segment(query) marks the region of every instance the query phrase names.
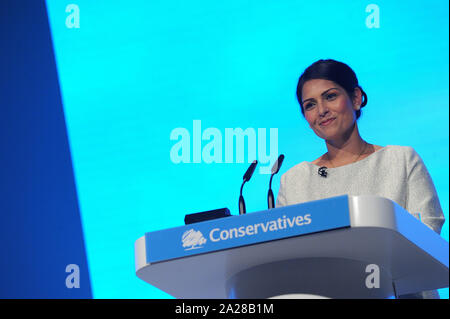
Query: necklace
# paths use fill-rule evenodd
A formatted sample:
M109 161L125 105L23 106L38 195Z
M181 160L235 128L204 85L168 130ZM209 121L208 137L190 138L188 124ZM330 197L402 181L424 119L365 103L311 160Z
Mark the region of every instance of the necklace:
M352 162L350 163L355 163L361 156L365 151L368 145L369 145L366 141L365 144L365 145L363 149L355 160ZM335 166L332 161L330 157L328 151L327 153L327 158L330 163L332 166L332 168L335 168Z

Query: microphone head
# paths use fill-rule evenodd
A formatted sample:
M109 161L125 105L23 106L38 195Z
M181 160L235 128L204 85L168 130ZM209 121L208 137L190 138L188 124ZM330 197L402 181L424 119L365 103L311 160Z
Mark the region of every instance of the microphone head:
M284 159L284 155L283 154L279 155L279 156L277 160L274 164L271 171L272 174L277 174L279 171L281 167L282 163Z
M245 182L249 181L252 176L255 169L257 165L258 161L256 160L255 159L247 170L243 177L244 182Z

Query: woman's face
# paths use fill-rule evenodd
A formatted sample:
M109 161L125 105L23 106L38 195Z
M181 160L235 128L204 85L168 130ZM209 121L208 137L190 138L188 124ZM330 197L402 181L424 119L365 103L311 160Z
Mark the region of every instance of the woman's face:
M314 79L305 82L302 91L302 101L305 117L310 126L317 135L322 138L329 141L342 139L348 134L350 134L354 126L356 119L355 111L360 108L361 100L361 90L355 90L355 96L353 101L342 87L332 81L321 79Z

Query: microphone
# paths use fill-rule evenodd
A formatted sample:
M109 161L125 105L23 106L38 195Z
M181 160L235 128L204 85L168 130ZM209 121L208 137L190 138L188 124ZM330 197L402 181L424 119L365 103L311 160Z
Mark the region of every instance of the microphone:
M276 161L273 166L271 172L272 173L270 178L268 196L267 198L268 202L268 208L270 209L275 208L275 202L273 193L271 187L273 176L279 172L281 166L284 159L284 155L282 154L281 154Z
M240 192L239 203L239 215L245 214L246 212L245 202L242 193L244 184L250 180L253 174L258 162L257 160L254 160L247 170L243 177L243 182L241 186Z
M318 169L318 174L323 177L326 178L328 173L327 172L327 167L325 166L323 166Z

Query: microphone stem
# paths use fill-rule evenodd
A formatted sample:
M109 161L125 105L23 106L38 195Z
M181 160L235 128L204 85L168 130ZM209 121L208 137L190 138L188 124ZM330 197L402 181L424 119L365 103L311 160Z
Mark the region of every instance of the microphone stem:
M270 190L271 188L272 180L274 175L273 173L270 178L269 187Z
M243 188L243 187L246 182L247 181L244 181L241 186L240 191L240 196L242 196Z

